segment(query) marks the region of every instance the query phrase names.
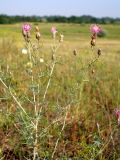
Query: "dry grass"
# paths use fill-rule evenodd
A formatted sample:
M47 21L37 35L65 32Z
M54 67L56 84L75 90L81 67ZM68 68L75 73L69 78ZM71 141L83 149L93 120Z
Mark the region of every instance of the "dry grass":
M57 52L58 62L60 62L56 65L50 86L46 96L46 101L44 105L39 126L40 136L38 150L41 159L45 158L50 159L54 149L57 138L59 138L59 142L55 154L54 159L82 159L87 160L91 159L108 160L106 159L116 160L120 157L119 142L120 135L119 132L119 126L117 126L117 121L114 115L114 109L120 106L120 52L119 37L112 39L112 34L110 39L106 38L97 39L97 46L102 49L102 54L99 60L84 72L81 69L97 56L97 49L92 52L89 44L90 38L86 31L88 26L83 30L81 30L81 34L76 31L81 25L76 25L76 26L65 24L63 28L61 24L57 25L66 34L65 41ZM24 107L31 116L33 113L33 106L29 101L25 99L25 95L32 101L32 93L29 86L31 82L30 77L26 71L26 65L28 61L26 55L21 55L21 49L24 44L22 37L18 31L20 24L13 27L16 28L17 32L12 30L12 26L5 26L6 31L0 40L1 62L0 60L1 68L1 76L8 86L9 84ZM20 125L19 111L16 104L10 95L5 89L1 82L0 84L0 104L1 108L0 113L0 141L2 142L0 145L0 156L10 160L17 159L23 160L26 157L31 159L31 153L32 147L30 143L27 144L22 133L18 130L25 126ZM40 99L42 96L49 76L48 75L39 80L35 74L42 73L46 74L45 69L47 64L47 71L50 72L51 55L51 47L52 41L48 29L52 24L41 24L41 28L44 28L42 42L43 45L37 58L43 57L46 62L38 66L34 65L34 69L35 83L40 83ZM65 116L66 107L69 103L70 108L67 112L64 129L61 133ZM72 53L75 48L78 54L75 57ZM28 132L24 132L27 140L29 136ZM111 26L105 26L106 28L111 30ZM85 37L83 36L85 31Z

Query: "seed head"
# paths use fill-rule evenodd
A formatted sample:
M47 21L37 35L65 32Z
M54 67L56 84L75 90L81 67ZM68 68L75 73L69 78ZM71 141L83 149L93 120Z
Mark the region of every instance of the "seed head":
M27 49L23 48L22 50L22 54L27 54L28 53Z
M44 61L44 59L42 58L40 58L40 63L43 63Z

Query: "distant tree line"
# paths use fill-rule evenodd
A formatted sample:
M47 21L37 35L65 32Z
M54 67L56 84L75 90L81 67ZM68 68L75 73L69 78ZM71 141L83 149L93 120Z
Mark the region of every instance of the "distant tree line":
M79 16L72 16L68 17L62 16L12 16L4 15L0 15L0 24L11 24L21 22L54 22L61 23L59 22L66 23L89 23L106 24L120 24L120 18L114 18L108 17L98 18L91 16L87 15Z

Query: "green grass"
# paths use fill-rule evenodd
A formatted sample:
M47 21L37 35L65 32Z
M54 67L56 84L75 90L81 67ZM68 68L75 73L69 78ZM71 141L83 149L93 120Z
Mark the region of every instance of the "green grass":
M69 36L71 38L84 38L89 36L90 34L89 32L90 24L69 24L53 23L55 24L47 23L38 23L39 27L40 25L41 34L45 36L50 36L50 29L52 26L56 26L58 29L59 30L67 36ZM19 36L21 29L22 24L17 24L13 25L0 25L0 35L3 36L17 36L15 37L19 38ZM101 25L101 26L105 31L106 29L107 35L106 39L112 39L119 40L120 38L120 25Z
M92 52L90 45L90 34L89 29L90 25L86 24L60 24L40 23L39 25L42 36L41 41L41 47L38 54L34 55L36 60L33 64L33 68L34 84L31 83L30 67L26 67L29 61L27 55L22 55L21 50L25 46L21 31L21 24L9 25L0 25L0 76L4 81L6 85L11 87L11 92L16 96L27 111L29 115L34 117L34 104L29 102L33 100L32 92L33 88L37 90L37 85L39 82L40 92L38 98L43 108L39 125L39 132L41 136L38 146L39 150L38 152L42 159L46 158L50 159L54 149L57 138L60 138L58 146L54 158L62 160L71 158L74 160L81 159L86 160L98 158L100 160L116 160L120 157L119 144L119 128L117 124L117 119L114 115L114 109L119 107L120 103L120 25L102 25L102 28L107 31L107 36L103 38L97 38L97 47ZM3 142L5 139L6 145L0 143L0 158L5 157L5 159L23 159L26 157L31 159L31 155L33 146L30 138L31 130L28 130L29 126L29 119L23 114L22 119L20 109L11 96L8 90L0 82L0 104L1 108L0 119L0 141ZM51 47L53 43L50 31L51 26L56 26L60 32L65 35L64 41L56 54L58 62L55 67L49 88L46 97L46 101L42 105L42 100L51 69L52 58ZM102 54L97 62L87 69L82 69L87 67L89 62L91 62L97 55L97 49L101 47ZM62 133L60 134L64 119L67 104L70 104L70 110L68 110L65 127ZM34 36L34 31L32 31L32 42L36 43ZM46 61L41 64L38 59L42 57ZM73 56L73 49L77 49L77 55ZM58 122L51 125L51 123L60 118ZM50 126L46 132L42 132L50 125ZM112 134L113 141L109 138ZM24 122L25 118L26 125Z

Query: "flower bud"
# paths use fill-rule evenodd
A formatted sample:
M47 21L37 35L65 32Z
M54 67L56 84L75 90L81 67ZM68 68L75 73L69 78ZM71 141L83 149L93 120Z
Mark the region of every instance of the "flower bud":
M37 26L35 28L37 33L38 31L39 33L39 27Z
M101 49L98 49L97 54L98 54L98 58L101 54Z
M93 38L91 41L91 47L95 46L96 42L95 38L94 40Z
M36 39L39 41L40 40L41 36L40 32L36 32Z
M52 57L53 62L55 59L55 54L53 52Z
M23 37L26 37L27 36L27 32L24 30L22 30Z
M77 54L77 50L75 48L73 51L73 55L76 56Z
M64 35L62 34L60 34L60 37L59 42L63 42L64 38Z
M95 72L94 68L93 70L92 68L92 74L96 73Z
M30 32L27 32L27 38L29 39L31 37Z
M96 39L96 33L93 33L91 37L91 39Z
M33 63L32 62L28 62L26 65L27 68L32 68L33 67Z

